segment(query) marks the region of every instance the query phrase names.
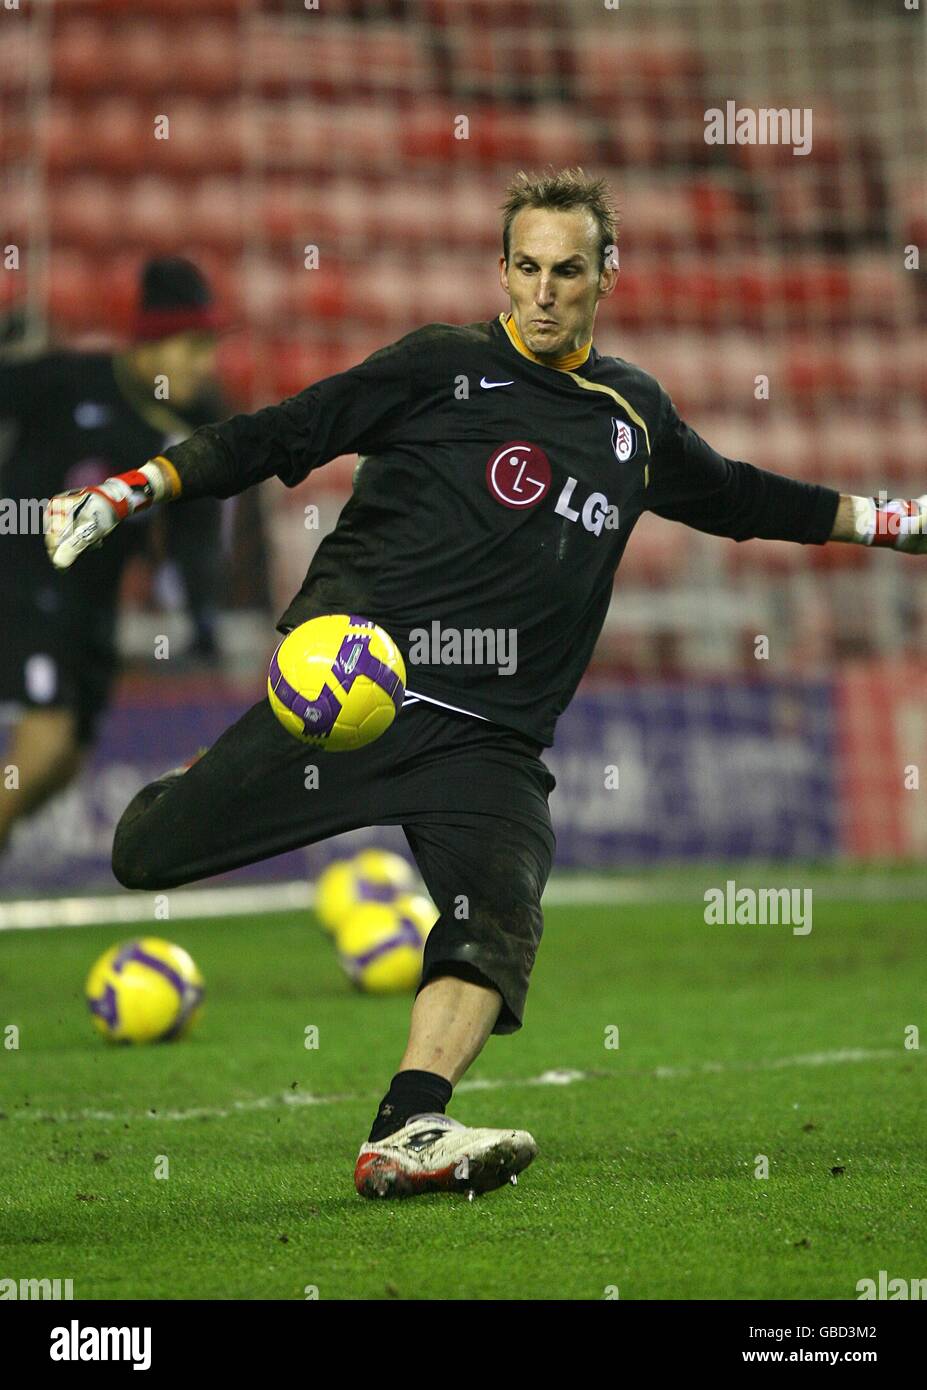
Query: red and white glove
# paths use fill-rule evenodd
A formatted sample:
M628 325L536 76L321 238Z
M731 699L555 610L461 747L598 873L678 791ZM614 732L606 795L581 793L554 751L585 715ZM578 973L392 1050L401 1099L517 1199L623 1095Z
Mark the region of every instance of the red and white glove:
M853 497L855 527L859 540L866 545L885 547L912 554L927 553L927 494L913 500Z
M140 469L109 478L97 486L76 489L51 497L45 512L44 533L46 549L54 566L60 569L68 568L86 549L98 547L119 522L136 512L145 509L169 494L169 487L159 467L152 462Z

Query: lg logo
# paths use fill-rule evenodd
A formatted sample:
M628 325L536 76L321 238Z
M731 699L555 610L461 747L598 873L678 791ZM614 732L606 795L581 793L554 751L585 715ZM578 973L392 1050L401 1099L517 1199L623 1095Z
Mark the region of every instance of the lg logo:
M607 497L599 492L593 492L585 500L579 512L570 505L578 480L571 476L567 480L556 503L555 512L573 522L579 520L585 529L598 537L604 528L617 529L619 525L619 511L617 506L609 503Z
M486 481L492 496L505 507L518 510L532 508L542 501L549 491L552 478L552 469L546 454L537 446L524 441L511 441L495 451L487 462ZM565 483L555 506L555 513L573 522L579 521L586 530L597 537L605 529L618 529L619 513L617 505L610 505L606 496L599 492L590 493L578 511L571 504L578 480L570 475Z
M546 494L551 484L551 467L545 452L538 447L525 441L513 441L504 445L491 456L487 464L486 481L492 495L504 506L515 509L523 509L536 505Z

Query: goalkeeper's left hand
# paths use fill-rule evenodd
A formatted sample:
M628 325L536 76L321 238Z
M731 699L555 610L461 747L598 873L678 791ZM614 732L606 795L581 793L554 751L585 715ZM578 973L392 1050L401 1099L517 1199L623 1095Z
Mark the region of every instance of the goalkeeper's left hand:
M906 553L927 554L927 494L913 499L886 501L882 499L852 497L856 538L866 545L892 548Z

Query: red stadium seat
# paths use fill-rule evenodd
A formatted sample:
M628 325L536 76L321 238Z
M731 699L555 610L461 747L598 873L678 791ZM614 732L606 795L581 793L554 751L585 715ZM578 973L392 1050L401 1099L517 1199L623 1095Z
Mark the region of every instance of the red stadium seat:
M582 103L591 102L610 111L627 95L641 95L652 101L669 98L681 92L697 92L703 65L698 51L679 30L667 26L650 30L630 27L623 22L589 24L577 33L575 43L577 95Z
M784 366L781 340L768 334L731 331L718 333L704 354L708 361L706 374L710 399L724 404L733 410L746 412L756 419L782 407L784 392ZM768 378L768 401L763 394L767 383L757 378Z
M94 93L121 70L113 66L111 55L113 37L112 28L99 16L87 15L82 17L66 18L56 26L53 36L50 61L53 89L60 93Z
M72 332L101 326L101 308L97 282L98 275L92 260L78 251L61 249L54 254L49 265L47 279L47 302L50 318L57 325Z
M65 118L65 125L56 132L54 148L50 152L51 162L74 168L99 169L122 173L132 172L138 165L140 149L146 148L153 136L153 122L146 119L147 115L132 99L114 95L69 110Z
M560 6L560 0L420 0L422 11L429 25L448 28L472 28L487 27L494 22L501 27L525 27L529 22L543 27L550 24Z
M370 21L361 26L344 23L327 16L322 26L309 19L304 29L262 26L249 37L249 73L262 93L279 96L310 94L318 98L388 94L407 96L429 90L433 76L418 32Z
M347 274L341 266L334 264L329 258L319 263L319 268L309 270L302 268L288 270L283 296L284 312L295 320L294 326L298 326L300 320L311 323L321 320L339 320L345 316L347 304Z
M122 336L128 335L138 302L139 286L139 275L144 256L138 251L122 251L114 254L108 262L108 274L98 288L101 321Z
M315 343L298 340L273 340L266 345L270 370L270 382L273 398L279 400L299 393L314 382L348 369L359 360L343 346L322 341Z
M822 339L819 335L809 336L803 335L792 340L787 349L784 366L784 383L795 406L809 413L815 413L830 406L836 400L849 404L857 400L861 390L865 390L867 380L856 369L853 359L842 341Z
M413 109L403 113L399 135L401 143L400 152L402 160L411 164L429 162L445 166L450 163L459 163L476 159L470 141L455 138L454 113L447 104L427 98L416 103Z
M86 108L67 99L52 96L40 113L37 141L50 177L54 177L58 170L65 170L70 174L88 166L88 133L86 115ZM93 159L89 158L89 167L93 167Z
M906 243L918 247L922 258L927 254L927 178L919 176L910 180L903 186L900 197L903 234Z
M925 490L924 475L924 440L927 435L927 414L920 409L905 410L905 414L899 412L894 419L886 424L880 435L881 443L879 454L882 465L878 486L896 490L905 496L922 494Z
M20 18L11 12L7 12L5 18L0 20L2 27L0 74L0 95L15 94L19 97L33 80L40 57L38 42L34 40L29 29Z
M150 17L132 20L113 29L108 57L110 79L117 74L121 85L127 90L143 95L163 92L171 83L171 77L178 53L182 52L173 26Z
M186 93L211 96L230 95L241 90L244 84L244 72L248 59L246 49L247 39L241 27L235 22L222 22L214 18L201 18L179 25L170 25L173 53L171 65L162 78Z
M419 289L419 269L394 260L381 259L362 264L357 264L345 272L344 289L344 312L350 321L367 325L383 331L386 340L398 335L392 331L394 325L403 324L415 311L415 297Z
M227 248L236 248L241 245L244 233L243 218L245 203L245 194L241 182L235 178L218 176L199 180L183 197L183 207L180 214L185 232L197 242Z
M273 331L279 323L282 316L292 311L292 300L288 300L288 289L289 285L288 268L282 264L265 258L247 261L247 280L244 289L244 298L249 320L260 331Z
M597 146L583 115L562 110L534 114L521 109L483 103L469 118L469 128L458 124L457 118L460 114L452 103L427 99L419 102L403 117L401 135L401 155L404 160L440 165L444 173L448 163L463 165L484 164L521 165L590 160ZM458 129L463 133L459 139L455 133Z
M838 411L821 420L815 431L817 443L816 458L821 481L840 486L843 491L866 493L873 486L879 487L887 456L884 426L867 414L854 414Z
M695 230L695 219L689 191L681 181L643 181L630 177L619 184L617 194L622 226L628 229L622 236L622 242L626 241L630 254L638 250L645 255L651 255L655 252L690 247Z
M260 198L255 208L250 209L271 244L280 244L291 255L296 255L306 245L317 245L322 256L366 236L368 220L373 220L378 197L376 190L353 179L307 180L293 173L276 172L262 182Z
M310 194L302 181L284 174L277 174L262 180L260 201L251 212L264 237L273 245L279 242L290 243L297 231L306 225L306 213Z
M622 560L617 583L619 590L624 586L641 585L648 587L666 587L681 580L688 566L692 539L691 532L646 512L636 523Z
M491 250L495 253L501 253L501 218L499 208L501 194L499 181L493 176L489 178L467 173L457 177L446 190L436 190L434 197L445 217L443 236L451 244Z
M121 211L123 234L141 247L151 248L153 252L169 253L175 250L179 241L187 236L186 215L187 203L182 188L162 177L144 176L132 181L125 190Z
M89 250L109 248L124 236L124 202L112 181L100 174L88 173L65 181L52 183L48 191L48 208L49 224L54 230L56 242L69 242Z
M557 91L561 83L564 66L564 43L559 30L538 24L535 17L529 26L514 28L496 22L488 26L453 26L447 36L445 53L448 70L448 84L453 91L479 92L505 98L517 91L540 97Z
M159 18L175 15L183 17L189 15L190 7L189 0L67 0L69 12L90 16L98 16L108 21L127 18L136 19L141 15ZM246 14L252 9L252 0L197 0L196 8L199 14L231 17L237 14Z
M897 374L885 382L888 390L901 390L917 399L927 408L927 355L924 351L923 335L916 330L910 330L893 340L895 351L891 366Z
M885 328L899 321L907 280L882 256L847 258L794 257L787 261L766 257L652 259L644 255L642 247L627 251L622 261L618 309L627 325L646 327L655 316L668 327L690 327L712 332L721 326L759 331L770 329L846 328L854 324L871 328Z
M705 178L687 185L685 190L691 206L691 214L694 221L693 244L703 251L726 250L736 246L745 249L751 249L759 243L759 235L755 217L748 208L744 197L739 191L722 183Z
M866 571L873 563L874 558L879 563L879 557L874 557L871 551L860 545L841 543L832 543L821 546L807 546L807 563L810 570L816 573L823 572L855 572Z
M219 339L216 362L218 375L224 389L233 401L245 408L254 397L259 371L258 362L266 371L265 345L257 340L250 332L243 331L224 335Z
M238 100L214 103L184 95L160 100L160 110L151 114L151 131L153 136L155 114L167 116L169 136L165 139L149 139L146 165L147 169L181 173L207 172L213 174L239 171L244 157L244 116Z
M453 274L449 275L444 257L413 268L409 290L409 309L402 316L411 328L416 322L472 322L491 318L507 306L503 293L493 275L488 273L484 260L461 255L454 258Z
M385 163L398 163L400 155L400 115L394 108L384 103L313 107L280 102L264 104L258 108L255 119L255 136L267 170L327 172L367 171L384 167Z
M12 243L22 248L37 210L39 191L30 179L16 177L12 175L3 182L3 229L0 235L0 247ZM0 260L0 278L9 279L16 277L12 272L3 270Z

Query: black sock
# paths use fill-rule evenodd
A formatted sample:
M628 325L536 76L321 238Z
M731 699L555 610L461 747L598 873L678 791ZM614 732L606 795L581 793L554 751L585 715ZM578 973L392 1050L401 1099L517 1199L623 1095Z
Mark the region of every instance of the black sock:
M375 1142L384 1138L401 1128L412 1115L423 1113L443 1113L451 1097L453 1088L450 1082L437 1074L418 1070L407 1070L396 1074L393 1078L389 1089L381 1102L367 1142Z

